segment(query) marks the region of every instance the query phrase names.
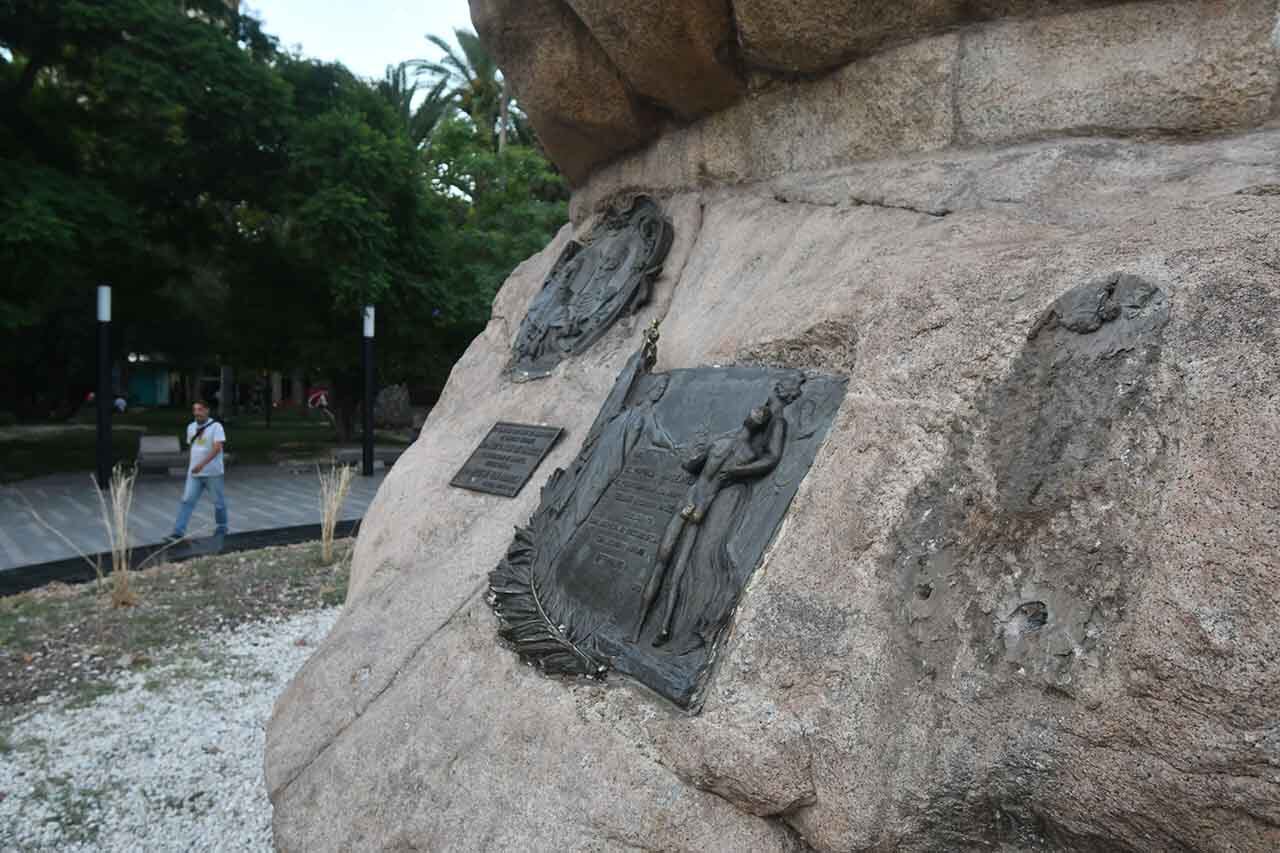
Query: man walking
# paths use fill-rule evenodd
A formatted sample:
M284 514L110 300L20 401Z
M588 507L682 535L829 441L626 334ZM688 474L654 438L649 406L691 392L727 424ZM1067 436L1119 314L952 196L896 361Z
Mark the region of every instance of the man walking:
M224 468L223 449L226 439L222 424L209 418L209 405L204 400L197 400L192 407L195 420L187 426L187 442L190 447L190 459L188 473L183 497L170 541L177 541L183 539L189 521L202 492L208 489L214 503L215 513L215 535L225 535L227 531L227 512L224 491Z

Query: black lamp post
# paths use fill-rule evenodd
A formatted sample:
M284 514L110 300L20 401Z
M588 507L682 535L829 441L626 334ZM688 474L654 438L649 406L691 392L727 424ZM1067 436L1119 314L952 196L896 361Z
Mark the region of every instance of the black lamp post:
M363 307L363 335L362 360L364 375L363 436L362 476L372 476L374 468L374 402L376 394L374 359L374 335L375 313L374 306L368 305Z
M96 398L97 428L96 455L96 476L99 487L105 490L110 486L112 462L111 414L114 401L111 388L110 326L111 316L111 287L107 285L97 286L97 328L98 352L97 365L98 369Z

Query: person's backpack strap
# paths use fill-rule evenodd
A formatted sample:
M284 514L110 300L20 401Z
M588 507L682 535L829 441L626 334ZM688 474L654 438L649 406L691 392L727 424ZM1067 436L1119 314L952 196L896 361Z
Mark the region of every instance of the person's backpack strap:
M188 442L190 444L194 444L194 442L200 438L204 431L214 424L219 423L214 418L210 417L207 423L202 426L199 426Z

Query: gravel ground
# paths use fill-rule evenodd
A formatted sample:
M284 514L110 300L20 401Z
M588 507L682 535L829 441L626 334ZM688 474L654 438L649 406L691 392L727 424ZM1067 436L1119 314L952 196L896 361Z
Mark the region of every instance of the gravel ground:
M114 674L114 690L87 703L68 696L47 696L0 730L0 851L269 851L271 812L263 781L264 728L277 695L331 627L340 611L331 607L209 633L165 655L165 663Z

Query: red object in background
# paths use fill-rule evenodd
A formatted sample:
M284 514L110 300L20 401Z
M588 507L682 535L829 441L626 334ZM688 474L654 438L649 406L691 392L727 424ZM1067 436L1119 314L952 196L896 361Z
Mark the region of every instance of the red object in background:
M308 390L306 399L308 408L328 408L330 392L328 388L319 387Z

